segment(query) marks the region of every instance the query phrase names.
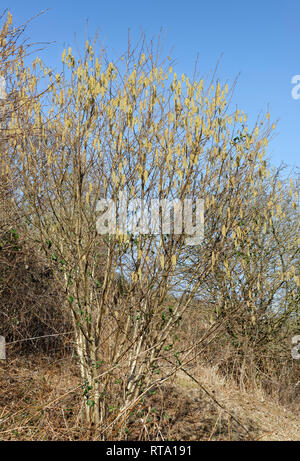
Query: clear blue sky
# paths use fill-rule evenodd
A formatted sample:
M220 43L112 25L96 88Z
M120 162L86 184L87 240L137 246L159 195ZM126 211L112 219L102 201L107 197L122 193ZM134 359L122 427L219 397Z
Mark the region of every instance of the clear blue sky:
M269 108L273 120L279 119L275 137L270 146L269 154L273 163L277 165L283 161L294 166L299 165L300 151L300 99L294 100L291 95L292 85L291 80L293 76L300 73L300 0L253 0L249 2L234 0L183 0L88 0L84 1L72 0L2 0L0 9L7 8L12 12L14 23L21 23L45 9L49 8L48 12L33 21L27 29L27 36L33 41L56 42L48 46L42 57L53 66L60 66L62 47L75 45L75 33L80 46L83 42L88 19L87 37L92 38L97 31L106 45L118 55L126 49L128 28L135 37L142 28L148 38L158 34L161 27L166 34L165 49L167 54L173 46L172 57L176 58L178 73L192 74L196 57L199 52L199 69L202 76L207 76L214 68L219 57L223 53L217 76L223 81L227 80L231 82L240 74L235 94L234 103L241 107L249 116L250 122L254 122L258 113Z

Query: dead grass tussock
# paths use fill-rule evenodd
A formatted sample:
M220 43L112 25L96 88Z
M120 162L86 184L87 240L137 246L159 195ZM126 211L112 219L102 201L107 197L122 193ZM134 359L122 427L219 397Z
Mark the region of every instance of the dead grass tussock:
M211 367L207 366L198 366L191 371L191 374L198 379L201 384L215 396L220 403L226 407L228 411L238 416L240 421L249 423L249 428L255 428L254 440L272 440L276 441L285 440L292 440L296 441L300 439L300 414L297 407L292 411L279 403L269 396L263 389L247 390L242 389L233 381L227 379L218 373L217 367ZM183 394L189 393L191 395L199 393L196 383L192 383L190 378L181 371L177 374L176 381L177 386L181 388Z

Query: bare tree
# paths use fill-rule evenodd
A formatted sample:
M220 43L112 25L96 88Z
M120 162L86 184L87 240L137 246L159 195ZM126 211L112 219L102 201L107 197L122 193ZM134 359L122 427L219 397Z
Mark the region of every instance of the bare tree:
M83 384L87 419L104 429L124 419L145 392L166 379L190 359L190 350L182 351L177 340L178 327L188 307L227 248L228 234L235 233L237 241L243 229L241 213L246 188L249 197L256 189L256 173L263 177L267 174L262 155L271 129L268 120L262 125L257 125L251 134L247 131L245 114L239 110L229 113L230 90L216 81L204 86L203 80L191 80L186 76L178 77L168 62L160 57L160 45L141 40L133 50L129 44L127 53L116 62L109 61L105 52L96 57L94 47L87 42L83 58L76 57L70 48L63 52L63 73L54 75L38 58L27 72L27 79L22 82L22 90L29 99L36 98L34 108L14 111L10 127L17 132L19 126L30 127L29 134L18 136L18 142L11 146L17 155L28 226L28 237L42 247L52 264L57 280L65 293L64 308L72 314L75 340ZM212 233L213 238L204 250L205 266L202 260L189 262L187 258L187 229L176 234L174 212L169 219L171 227L168 231L160 225L157 233L144 233L143 218L131 207L131 217L136 220L136 227L121 229L120 215L139 198L144 206L150 207L154 200L195 204L201 198L207 208L213 207L220 225ZM118 228L115 234L108 229L105 236L97 232L98 202L101 197L112 200L115 206ZM38 97L41 72L45 72L47 93ZM221 207L213 206L216 192L221 201ZM126 193L126 204L122 203L121 193ZM162 207L157 215L162 223Z

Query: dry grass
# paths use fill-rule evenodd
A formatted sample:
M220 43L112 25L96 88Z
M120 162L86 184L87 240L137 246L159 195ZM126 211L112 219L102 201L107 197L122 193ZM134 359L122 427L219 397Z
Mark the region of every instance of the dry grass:
M254 440L300 440L300 413L296 407L294 412L281 405L265 393L262 389L250 390L241 390L239 386L232 380L226 379L217 372L216 367L201 366L194 370L192 374L205 386L228 411L239 419L239 420L249 431ZM177 377L177 385L181 388L183 393L188 393L196 395L199 391L196 384L192 383L190 379L181 371ZM240 426L238 433L240 437L244 440L245 436ZM234 431L230 432L234 437ZM224 415L224 411L219 412Z
M214 398L209 397L198 384L183 372L179 372L171 382L156 389L140 402L118 431L107 434L107 439L148 440L300 440L299 412L293 412L275 402L262 391L257 390L251 393L242 391L237 384L219 375L215 367L199 366L187 370ZM69 356L59 359L43 356L28 355L9 359L6 364L0 364L0 440L95 440L103 438L103 434L81 422L82 400L82 389L74 360ZM218 405L213 398L223 407Z

